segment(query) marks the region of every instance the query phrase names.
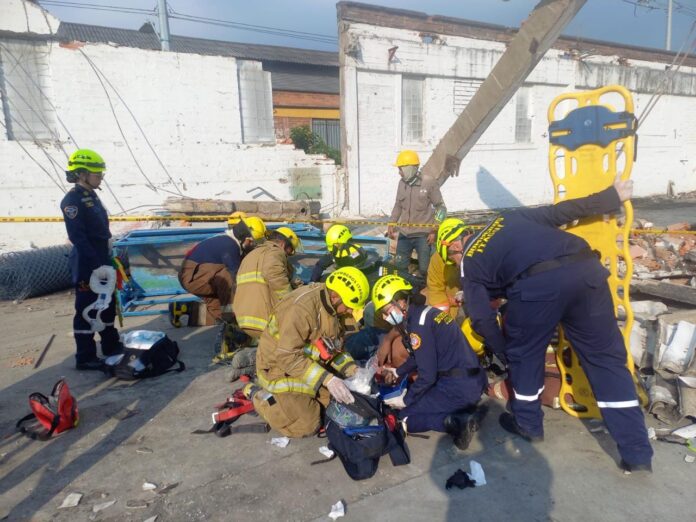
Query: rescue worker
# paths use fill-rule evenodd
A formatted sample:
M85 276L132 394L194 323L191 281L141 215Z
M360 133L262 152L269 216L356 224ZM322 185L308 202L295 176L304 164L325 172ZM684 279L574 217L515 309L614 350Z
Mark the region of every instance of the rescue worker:
M368 253L357 243L353 239L352 234L346 225L334 224L326 231L325 238L327 253L320 257L313 269L310 281L315 282L320 282L324 272L333 265L337 267L352 266L359 268L366 275L377 270L379 266L378 260L374 259L370 262Z
M401 410L399 415L406 425L407 432L415 433L429 431L447 432L452 435L455 445L462 450L467 449L474 432L478 430L481 412L476 410L476 406L487 383L486 375L458 326L448 313L429 306L417 305L410 302L411 285L401 277L392 275L379 278L372 291L372 300L378 313L400 332L409 356L398 368L387 368L385 374L388 384L407 378L412 372L417 371L417 378L400 396L385 400L386 404Z
M419 169L420 161L417 153L412 150L403 150L398 154L395 164L398 168L401 179L398 186L395 204L391 213L389 221L393 223L425 224L442 221L446 215L446 210L437 180L427 178L423 178ZM397 229L390 224L387 233L393 239L398 235L395 264L397 269L401 271L407 271L412 252L417 252L420 275L425 278L431 254L431 246L435 241L435 231L431 229L422 227L405 227Z
M198 296L205 302L207 310L207 324L213 324L217 321L230 320L232 316L232 303L236 287L235 279L243 256L253 250L257 242L265 238L266 228L264 223L259 217L241 215L235 212L228 220L228 230L224 233L215 235L199 243L186 253L178 278L183 288L192 294Z
M578 355L590 383L607 428L617 444L622 459L620 465L625 471L651 471L652 450L632 377L626 366L626 349L616 319L607 279L609 274L584 239L557 228L578 219L616 212L632 193L632 181L617 179L612 187L588 196L537 208L523 208L501 213L475 236L464 224L439 231L438 252L460 266L467 307L475 329L494 353L507 359L514 395L511 401L512 414L503 412L499 420L503 428L530 441L542 440L544 435L540 395L543 390L545 351L559 322ZM507 298L505 317L505 334L501 332L489 300L503 296Z
M260 338L256 363L259 389L252 386L246 388L247 396L252 397L256 411L276 430L287 437L303 437L316 433L321 426L321 410L328 405L330 397L341 403L352 403L355 399L341 377L349 377L355 373L358 367L350 356L340 350L343 334L342 317L348 316L353 309L361 308L368 297L369 289L366 277L355 267L343 267L330 274L325 283L314 283L298 288L284 297L273 311L269 323Z
M451 315L453 319L456 319L463 303L463 293L461 289L461 284L459 276L459 268L449 260L445 260L436 252L431 256L427 272L426 286L427 304L434 307L447 312ZM442 222L441 227L446 230L450 225L463 224L462 221L456 218L447 218Z
M102 355L107 356L118 354L123 351L118 332L114 326L115 310L115 298L111 297L108 307L100 312L96 310L88 312L89 322L83 315L86 309L97 302L98 296L90 286L90 280L110 279L115 282L115 272L112 266L109 242L111 235L109 228L108 214L95 190L99 188L105 174L106 166L102 157L97 153L88 149L78 149L69 158L66 173L67 182L76 184L65 196L61 202L61 207L68 236L73 246L70 255L72 281L75 286L75 315L73 321L73 330L76 343L76 370L102 370L104 361L97 356L92 320L100 319L104 326L100 333Z
M233 308L239 327L251 337L258 338L266 327L272 311L280 299L292 291L293 269L288 258L302 249L301 241L293 230L287 227L280 227L269 233L268 240L256 248L242 259L236 279L237 288L233 300Z

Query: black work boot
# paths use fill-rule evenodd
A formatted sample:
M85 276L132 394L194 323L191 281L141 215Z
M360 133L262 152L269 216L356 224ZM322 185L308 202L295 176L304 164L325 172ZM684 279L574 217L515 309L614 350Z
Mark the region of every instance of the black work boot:
M479 417L476 413L453 413L444 418L444 425L446 432L453 437L453 441L456 447L461 450L466 450L469 446L474 434L480 428Z
M621 459L619 466L623 471L625 475L634 474L643 474L647 475L652 473L652 467L651 463L637 464L630 464Z
M504 411L499 418L499 422L502 428L510 433L516 434L529 442L539 442L544 440L543 435L533 435L527 432L517 424L513 414Z
M89 361L84 362L76 363L76 370L80 371L84 371L103 370L104 368L104 363L103 359L97 358Z

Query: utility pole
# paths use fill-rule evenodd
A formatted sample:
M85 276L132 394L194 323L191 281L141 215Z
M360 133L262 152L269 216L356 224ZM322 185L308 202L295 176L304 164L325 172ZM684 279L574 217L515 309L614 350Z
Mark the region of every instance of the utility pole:
M163 51L170 51L170 37L168 16L167 5L167 0L158 0L158 8L161 49Z
M672 20L672 16L673 0L668 0L667 17L666 40L665 47L667 51L671 50L671 40Z

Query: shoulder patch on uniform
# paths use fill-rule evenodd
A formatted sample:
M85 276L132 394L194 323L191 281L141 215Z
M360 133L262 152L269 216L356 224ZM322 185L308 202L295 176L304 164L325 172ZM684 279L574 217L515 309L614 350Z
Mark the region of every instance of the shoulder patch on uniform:
M422 342L421 338L418 334L414 333L410 333L410 338L411 346L413 350L416 350L421 346Z
M434 319L435 323L441 323L448 324L452 322L453 320L451 316L448 312L440 312Z
M73 219L77 216L78 212L78 207L73 205L68 205L70 206L67 206L63 209L65 214L69 219Z

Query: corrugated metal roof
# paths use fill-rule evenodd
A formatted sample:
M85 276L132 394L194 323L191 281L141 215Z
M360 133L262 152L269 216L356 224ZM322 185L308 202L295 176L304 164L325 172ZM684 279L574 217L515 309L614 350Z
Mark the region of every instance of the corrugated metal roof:
M310 50L266 45L229 42L172 35L170 42L171 51L184 53L225 56L252 60L281 62L332 67L338 67L338 53L334 52ZM57 35L60 40L105 43L111 42L122 46L153 50L161 49L157 35L149 32L66 22L61 22Z
M340 87L338 74L335 76L319 75L308 73L301 73L279 72L271 71L272 88L275 90L336 94L340 93Z

